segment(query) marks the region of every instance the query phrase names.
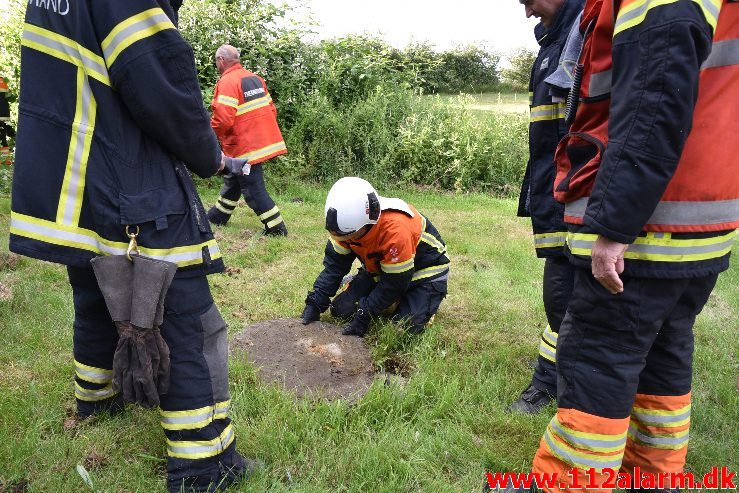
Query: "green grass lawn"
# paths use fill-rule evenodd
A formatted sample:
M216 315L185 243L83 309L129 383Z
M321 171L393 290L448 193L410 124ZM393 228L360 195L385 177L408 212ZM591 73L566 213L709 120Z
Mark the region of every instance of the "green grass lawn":
M465 94L462 96L445 94L428 96L438 98L440 103L450 105L456 105L461 103L470 109L482 111L492 111L502 113L519 113L528 114L529 108L528 93L487 92L485 93Z
M368 339L378 368L401 368L408 379L377 382L357 404L298 401L276 387L260 384L252 367L241 358L231 358L232 413L240 451L265 460L266 470L233 491L254 492L479 492L484 471L528 471L540 437L555 408L533 418L505 413L504 409L528 383L545 319L540 301L542 264L534 255L527 220L515 218L515 202L481 195L455 195L424 191L379 190L385 195L401 195L434 221L447 243L453 264L448 295L431 329L420 338L408 339L388 325L374 328ZM72 302L64 268L24 258L16 268L0 268L0 283L12 290L0 306L0 492L148 492L165 490L165 443L156 411L131 407L121 416L97 419L65 431L64 420L73 409ZM233 335L248 324L273 318L299 316L306 293L320 269L326 235L322 228L322 209L327 188L294 183L282 186L275 195L291 234L287 239L260 238L261 225L247 207L238 208L232 223L216 232L230 272L210 277L214 295ZM716 464L739 470L739 341L739 267L737 263L723 276L696 326L695 390L688 468L701 474ZM6 251L10 204L7 197L0 199L0 250ZM86 487L75 468L81 463L89 472L94 488ZM216 186L202 189L205 204L215 201Z

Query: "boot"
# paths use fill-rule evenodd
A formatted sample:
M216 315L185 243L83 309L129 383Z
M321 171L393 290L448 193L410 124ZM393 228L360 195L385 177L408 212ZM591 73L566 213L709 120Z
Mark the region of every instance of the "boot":
M209 222L214 225L221 226L226 225L231 216L219 210L214 206L208 210L207 215Z
M271 228L265 228L263 234L266 236L270 236L274 237L281 236L285 237L288 236L288 231L285 225L284 220L277 225Z
M168 493L212 493L221 492L238 483L252 476L256 473L264 468L264 464L261 460L245 458L241 456L238 452L233 451L229 458L219 461L217 470L211 476L191 477L175 481L168 481Z
M521 394L518 400L513 403L509 406L509 411L527 414L537 414L545 407L554 401L555 397L543 390L538 389L532 384L525 390Z

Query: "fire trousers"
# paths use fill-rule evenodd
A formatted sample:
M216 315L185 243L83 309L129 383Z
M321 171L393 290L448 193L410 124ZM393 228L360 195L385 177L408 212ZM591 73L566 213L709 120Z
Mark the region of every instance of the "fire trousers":
M160 422L166 434L168 482L171 490L177 490L182 482L199 490L210 483L217 483L222 476L222 470L231 468L238 459L235 450L235 435L229 415L230 400L228 386L227 327L213 301L206 276L185 278L175 277L166 296L164 321L159 330L170 348L171 369L169 393L160 396ZM87 416L108 410L116 412L122 408L122 399L112 389L112 365L118 334L109 314L92 269L68 267L69 281L73 290L75 314L73 339L75 371L75 392L78 414Z
M688 445L691 406L692 358L694 348L693 325L716 283L717 275L686 279L660 279L624 277L624 293L612 296L596 281L588 270L576 267L574 288L567 312L560 329L557 347L558 409L541 440L533 465L534 472L556 472L560 474L562 486L551 491L569 491L566 472L574 467L580 469L582 484L588 483L584 471L593 467L598 472L608 469L629 471L638 466L645 472L682 472Z
M252 165L250 174L245 176L225 175L223 179L224 183L215 206L209 212L209 219L213 224L225 225L228 221L236 208L240 195L243 195L247 204L257 215L263 224L267 233L272 233L285 228L284 222L279 209L267 191L264 179L263 164Z
M546 258L544 267L543 286L543 301L548 324L541 336L537 364L531 383L538 389L548 392L552 396L556 395L557 386L556 377L556 350L559 330L565 315L573 289L574 277L574 268L565 256Z

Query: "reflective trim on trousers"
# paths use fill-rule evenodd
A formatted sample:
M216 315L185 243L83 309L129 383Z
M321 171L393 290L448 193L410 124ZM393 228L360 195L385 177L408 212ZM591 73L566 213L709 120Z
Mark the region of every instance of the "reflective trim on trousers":
M235 436L232 424L229 424L218 437L211 440L195 441L176 441L167 439L167 454L171 457L194 460L216 456L224 452L227 447L233 442Z
M160 410L160 423L163 428L167 430L193 430L202 428L215 420L221 419L225 419L228 415L230 407L230 400L193 410L179 411L168 411Z

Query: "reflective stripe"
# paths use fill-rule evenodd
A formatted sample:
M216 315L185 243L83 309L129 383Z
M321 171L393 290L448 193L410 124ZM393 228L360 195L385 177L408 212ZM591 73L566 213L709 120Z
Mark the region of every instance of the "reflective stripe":
M543 339L540 342L539 351L539 355L548 360L556 364L556 352L552 348L552 347L545 343Z
M628 29L636 26L643 22L651 9L661 6L675 3L679 0L638 0L620 9L614 27L614 37L620 33ZM722 0L692 0L701 7L707 21L715 30Z
M446 253L446 245L445 245L435 237L429 233L423 231L420 237L419 243L422 241L438 251L440 253Z
M548 431L560 438L568 445L575 449L584 450L602 453L622 452L626 444L627 436L626 432L619 435L610 435L580 432L569 428L561 424L555 415L549 423Z
M269 229L274 227L279 224L283 222L283 218L279 215L278 217L266 223L265 226Z
M235 209L229 209L221 205L220 201L217 201L215 205L216 209L217 209L222 212L229 215L232 215Z
M637 237L633 244L629 245L624 255L625 259L645 260L659 262L683 262L707 260L721 257L730 253L736 234L736 230L725 235L700 239L675 239L670 236L662 238L652 236L642 237ZM567 242L571 252L576 255L589 256L597 235L593 234L569 233Z
M189 459L193 460L215 456L223 452L234 440L234 430L230 423L217 438L212 440L202 441L174 441L167 439L167 452L170 457Z
M213 420L224 419L228 416L230 408L230 400L221 402L195 410L181 411L168 411L160 410L160 423L163 428L167 430L188 430L199 429L210 424Z
M427 219L422 214L421 217L422 221L421 234L417 243L417 247L420 244L423 239L423 235L426 231L427 223Z
M74 41L51 31L29 24L25 22L21 45L27 47L73 64L83 69L88 76L106 85L111 86L107 68L103 58Z
M412 277L412 281L415 281L432 277L449 271L449 264L444 264L444 265L428 267L414 272Z
M534 234L534 242L535 248L548 248L561 247L565 245L566 239L566 232L553 232L555 233L550 233Z
M76 226L79 222L86 176L86 172L92 140L94 132L97 105L88 80L82 68L78 68L77 75L77 85L76 108L71 130L71 136L65 172L57 211L56 222L70 226Z
M648 426L655 426L665 428L683 426L690 422L691 406L689 406L673 411L647 409L634 407L631 415L641 423Z
M588 97L597 97L606 95L611 92L612 82L612 70L609 70L591 74L590 80Z
M238 108L238 99L223 95L219 95L216 100L216 102L232 108Z
M405 272L409 270L413 269L415 260L413 256L411 258L405 261L397 263L391 264L380 263L381 270L385 273L389 273L394 274Z
M739 220L739 199L725 200L700 202L692 201L663 201L658 203L652 215L646 224L657 225L677 226L684 225L709 225L731 223ZM584 217L589 197L583 197L565 205L565 216L580 218Z
M267 95L265 96L245 103L238 106L236 115L239 116L255 110L269 105L272 101L271 96Z
M532 108L531 107L530 122L534 122L552 120L563 119L565 115L565 103L556 103L556 104L536 106Z
M711 68L735 65L739 64L739 39L730 39L732 40L714 41L710 55L702 65L701 70Z
M329 238L329 240L332 245L335 252L342 255L346 255L352 253L352 251L351 250L344 247L337 242L332 238Z
M82 364L75 359L74 362L76 376L80 379L88 382L102 384L111 382L113 373L112 370L98 368Z
M286 146L283 140L279 142L260 149L254 150L236 157L240 158L246 158L252 161L262 158L281 151L286 150Z
M548 427L543 437L547 447L551 453L564 462L574 467L585 469L592 467L599 471L606 468L617 469L621 466L623 454L608 456L602 456L579 453L571 449L560 442L557 442L552 436Z
M220 196L218 200L224 205L226 206L235 207L238 205L238 201L229 200L222 196Z
M684 430L673 434L655 435L642 431L633 424L629 425L628 437L635 441L653 448L672 450L676 450L681 449L687 446L689 441L689 430Z
M558 333L553 332L550 327L551 326L547 325L544 330L543 335L542 333L542 338L548 342L552 347L556 347L558 338Z
M263 213L258 216L261 221L263 221L280 212L277 206L274 206L273 208Z
M10 233L51 244L86 250L97 254L114 255L124 255L129 243L111 241L103 238L93 231L77 227L68 226L28 216L11 211ZM207 247L212 260L221 258L221 252L215 240L210 240L200 244L183 246L166 249L156 249L139 246L142 254L148 257L175 262L179 267L183 267L202 263L202 248Z
M93 402L103 400L115 396L118 392L113 391L111 383L100 389L93 390L84 388L77 382L75 382L75 397L80 400L89 402Z
M107 66L111 67L121 52L137 41L144 39L166 29L175 29L174 25L161 8L156 7L142 12L127 19L115 26L101 44Z

